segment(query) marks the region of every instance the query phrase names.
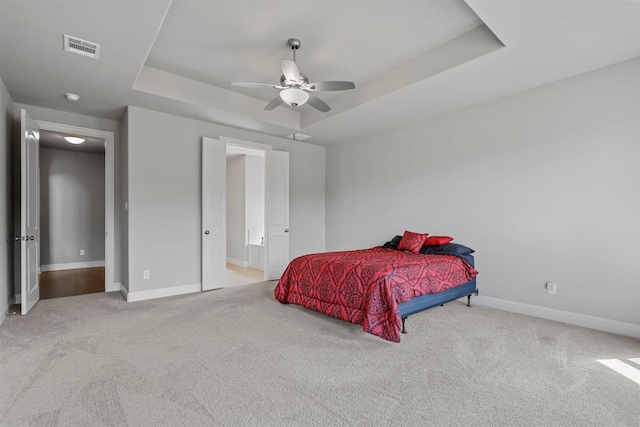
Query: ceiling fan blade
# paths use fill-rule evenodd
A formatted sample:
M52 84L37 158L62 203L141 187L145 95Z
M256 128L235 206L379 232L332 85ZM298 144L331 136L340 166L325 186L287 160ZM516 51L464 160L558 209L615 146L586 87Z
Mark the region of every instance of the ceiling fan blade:
M323 101L319 98L312 94L309 94L309 98L307 102L309 105L317 109L322 112L327 112L332 109Z
M271 110L272 110L278 106L283 103L283 102L280 96L279 95L271 101L265 106L264 110L268 111Z
M320 81L322 82L310 83L304 88L311 91L338 91L354 89L356 85L352 82L346 81Z
M300 76L300 72L298 67L294 61L283 59L282 62L282 67L283 73L286 79L290 81L299 82L301 81Z
M241 82L232 82L229 84L233 86L244 87L270 87L276 89L284 89L284 87L272 84L259 83Z

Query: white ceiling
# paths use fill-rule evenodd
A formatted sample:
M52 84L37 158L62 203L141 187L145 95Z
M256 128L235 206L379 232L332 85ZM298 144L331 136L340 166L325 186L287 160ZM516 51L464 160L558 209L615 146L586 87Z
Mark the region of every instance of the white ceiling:
M0 0L0 75L15 102L116 120L120 119L127 104L284 137L297 132L312 136L304 142L328 144L349 140L520 91L640 56L640 1L447 0L437 1L226 1L138 0L16 1ZM286 41L293 36L303 41L296 58L301 71L312 80L348 80L356 82L356 90L317 93L333 110L323 114L306 105L296 110L281 106L270 112L262 109L278 92L274 89L249 89L228 86L232 80L278 84L281 73L280 60L292 58ZM63 33L102 45L99 61L63 52ZM80 95L80 101L72 103L64 98L66 91Z

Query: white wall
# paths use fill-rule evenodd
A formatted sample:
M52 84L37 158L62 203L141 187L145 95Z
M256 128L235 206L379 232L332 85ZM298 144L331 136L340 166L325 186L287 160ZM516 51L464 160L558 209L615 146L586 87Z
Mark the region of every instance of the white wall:
M387 132L327 148L327 250L336 250L376 246L405 230L451 235L456 241L476 249L479 290L483 296L633 324L640 325L640 60L636 59ZM544 285L548 280L557 282L557 296L546 295Z
M246 214L245 191L246 181L245 183L246 169L245 155L240 155L228 158L227 163L227 250L227 257L243 264L247 261L245 220Z
M41 214L40 229L40 237L41 251L40 262L44 270L61 269L67 264L85 263L105 260L105 154L99 154L40 148L40 210ZM80 255L80 249L85 250L84 255Z
M8 311L9 305L14 294L13 289L13 273L12 269L14 244L13 236L14 234L13 213L13 160L14 118L13 113L14 103L2 80L0 78L0 243L0 324L3 320Z
M224 136L270 145L276 150L290 152L290 256L294 257L306 253L324 251L325 244L325 148L304 143L161 113L130 106L127 111L128 143L128 270L128 293L150 291L155 296L167 288L186 287L201 283L201 145L203 136L217 138ZM151 270L151 278L144 281L142 271Z

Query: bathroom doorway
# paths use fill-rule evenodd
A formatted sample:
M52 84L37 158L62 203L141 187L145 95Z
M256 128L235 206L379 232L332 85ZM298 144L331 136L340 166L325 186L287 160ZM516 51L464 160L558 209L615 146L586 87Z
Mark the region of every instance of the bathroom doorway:
M227 193L227 286L260 282L264 280L265 256L265 150L243 146L227 142Z

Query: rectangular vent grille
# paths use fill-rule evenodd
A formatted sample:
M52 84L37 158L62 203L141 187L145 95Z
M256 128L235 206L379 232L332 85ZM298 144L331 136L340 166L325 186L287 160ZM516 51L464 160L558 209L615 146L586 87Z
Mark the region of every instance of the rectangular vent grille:
M73 53L95 59L99 59L100 45L84 40L71 36L64 34L64 50Z

